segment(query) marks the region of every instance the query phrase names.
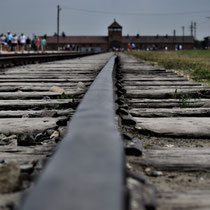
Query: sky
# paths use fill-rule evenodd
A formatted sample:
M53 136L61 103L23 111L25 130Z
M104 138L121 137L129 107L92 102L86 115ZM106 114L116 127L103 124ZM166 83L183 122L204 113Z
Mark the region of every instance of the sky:
M197 23L196 38L201 41L205 36L210 36L210 0L0 0L0 33L5 33L8 31L19 34L23 32L28 36L32 36L32 34L41 35L45 34L52 35L57 31L57 5L59 5L62 9L60 13L60 32L65 32L66 35L107 35L107 27L116 19L119 24L123 26L123 35L134 35L138 34L143 35L166 35L164 34L172 35L175 29L177 35L182 35L182 27L185 26L185 35L190 35L190 25L192 21Z

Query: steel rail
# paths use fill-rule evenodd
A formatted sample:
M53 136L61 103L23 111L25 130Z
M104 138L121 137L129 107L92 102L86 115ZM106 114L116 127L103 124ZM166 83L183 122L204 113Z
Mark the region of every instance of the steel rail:
M72 58L81 57L89 55L93 55L95 53L58 53L46 54L42 53L44 54L17 54L2 56L0 56L0 66L3 65L7 64L20 65L24 63L24 64L33 63L38 61L41 62L57 60Z
M88 52L71 51L43 51L45 52L39 51L40 52L36 51L38 52L34 51L36 52L29 52L19 53L21 52L14 53L16 52L10 53L0 53L0 58L3 57L9 57L14 56L12 57L25 56L41 55L51 55L56 54L54 55L61 54L68 54L66 55L75 54L83 54Z
M70 122L67 130L67 134L60 144L57 151L47 165L35 186L23 202L19 209L24 210L115 210L121 210L125 209L124 203L125 198L124 194L125 190L125 172L124 153L121 136L116 128L113 83L113 73L115 65L115 57L112 57L102 70L87 92Z

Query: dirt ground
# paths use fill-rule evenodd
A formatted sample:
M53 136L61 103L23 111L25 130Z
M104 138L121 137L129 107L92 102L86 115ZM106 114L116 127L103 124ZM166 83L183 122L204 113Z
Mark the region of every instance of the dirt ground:
M151 136L146 136L133 133L133 135L137 137L144 142L143 157L135 157L127 156L127 167L136 172L144 176L147 182L155 186L156 190L157 190L156 194L157 204L157 210L163 210L186 209L182 206L186 205L191 206L193 202L193 198L190 197L192 191L192 195L197 189L200 192L207 192L207 197L209 192L210 186L210 171L181 172L183 171L158 171L158 168L149 168L146 166L142 166L137 163L139 159L146 156L147 152L152 149L165 148L210 148L210 139L192 139L170 138L166 138ZM148 170L155 171L160 175L154 176L148 174ZM179 196L182 196L182 192L184 195L183 200L186 200L186 202L179 204ZM180 205L179 209L176 207ZM166 199L167 195L170 196ZM196 199L200 199L197 196ZM201 209L196 207L195 209Z

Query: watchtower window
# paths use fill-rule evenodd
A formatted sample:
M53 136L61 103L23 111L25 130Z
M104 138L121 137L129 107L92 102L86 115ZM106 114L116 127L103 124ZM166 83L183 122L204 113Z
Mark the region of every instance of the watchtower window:
M122 29L120 28L109 28L109 31L122 31Z

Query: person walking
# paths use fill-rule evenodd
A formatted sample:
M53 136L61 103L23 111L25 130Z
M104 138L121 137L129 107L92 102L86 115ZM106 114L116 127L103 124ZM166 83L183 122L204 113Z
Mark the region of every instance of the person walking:
M26 39L26 49L28 52L29 53L31 46L31 40L28 36Z
M35 43L36 45L36 49L39 53L40 47L40 40L38 36L37 35Z
M8 32L6 38L8 48L7 46L8 53L9 52L12 50L12 46L11 41L13 36L12 36L11 32Z
M23 54L24 50L26 41L26 36L22 33L20 37L20 50Z
M4 51L5 50L6 42L6 36L2 33L0 36L0 52Z
M18 40L18 36L15 34L14 34L11 40L12 47L16 54L17 50Z
M21 51L20 39L20 35L18 38L18 42L17 47L18 51Z
M34 51L38 50L36 48L36 36L34 34L33 37L31 41L31 49Z
M44 52L46 47L46 36L44 36L41 40L41 51Z

